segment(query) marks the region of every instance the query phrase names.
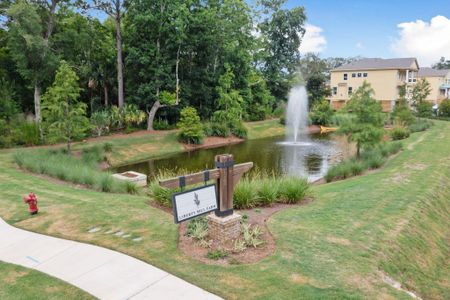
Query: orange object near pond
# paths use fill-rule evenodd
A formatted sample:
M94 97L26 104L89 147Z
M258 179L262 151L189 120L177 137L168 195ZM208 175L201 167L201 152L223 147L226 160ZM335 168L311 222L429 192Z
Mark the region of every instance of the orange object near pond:
M320 133L325 133L334 132L339 128L328 127L320 126Z

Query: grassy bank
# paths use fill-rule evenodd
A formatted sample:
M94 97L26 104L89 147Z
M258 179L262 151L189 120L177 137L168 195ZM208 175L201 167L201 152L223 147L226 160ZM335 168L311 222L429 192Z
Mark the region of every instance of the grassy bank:
M111 155L110 163L113 165L120 165L129 163L163 156L186 151L183 145L177 141L177 131L159 131L155 132L139 132L127 135L123 134L108 136L97 139L92 139L87 142L81 142L74 145L74 150L79 150L94 145L103 144L107 142L111 144L113 149L113 155ZM284 126L280 125L278 119L270 120L244 123L248 131L247 139L255 139L273 136L284 135Z
M273 119L269 120L244 123L248 131L248 139L256 139L269 137L276 136L281 136L285 134L285 126L281 125L278 119Z
M93 296L65 282L40 272L4 262L0 262L0 299L7 299L11 300L20 299L33 299L37 300L58 299L95 299Z
M201 264L183 255L177 248L178 232L172 216L148 205L148 197L119 194L113 195L59 184L17 170L12 160L11 152L0 152L0 216L13 225L35 231L105 246L135 256L227 299L239 299L244 295L248 299L378 299L382 298L409 299L408 295L391 287L381 279L380 270L413 289L417 294L428 299L444 299L450 292L445 280L448 263L439 263L439 258L428 263L423 271L416 266L423 262L387 256L388 248L398 244L399 257L406 257L429 244L436 243L440 247L433 247L433 256L448 257L449 245L438 241L441 236L449 236L448 222L438 226L430 225L438 234L428 234L425 239L413 237L405 224L413 223L414 212L423 208L433 216L431 208L435 200L429 192L442 189L441 183L450 181L450 123L436 121L436 125L425 132L415 133L403 142L404 150L385 164L378 172L318 186L312 186L314 201L305 206L298 206L278 212L267 223L278 245L275 254L255 264L222 266ZM30 217L20 197L32 190L39 196L40 214ZM121 154L127 147L130 154L139 145L135 140L129 144L125 138L121 141L123 148L112 154ZM126 238L115 235L119 230L129 234ZM101 228L95 233L87 232L92 227ZM407 269L407 276L403 277L399 270ZM427 233L429 229L421 227L422 233ZM145 147L151 144L144 138ZM161 139L171 139L167 135Z

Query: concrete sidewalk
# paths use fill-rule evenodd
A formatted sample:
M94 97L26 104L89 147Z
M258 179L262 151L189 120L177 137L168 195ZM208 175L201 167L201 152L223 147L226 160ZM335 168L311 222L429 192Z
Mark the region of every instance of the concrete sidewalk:
M63 280L101 299L222 299L217 296L203 290L177 277L144 262L121 253L100 247L38 234L19 229L9 225L0 218L0 260L38 270Z

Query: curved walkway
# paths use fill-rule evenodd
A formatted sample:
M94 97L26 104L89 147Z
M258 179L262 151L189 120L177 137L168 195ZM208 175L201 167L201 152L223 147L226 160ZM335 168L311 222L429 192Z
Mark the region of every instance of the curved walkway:
M0 260L38 270L63 280L101 299L220 299L220 298L160 269L134 258L118 252L92 245L47 236L19 229L9 225L0 218Z

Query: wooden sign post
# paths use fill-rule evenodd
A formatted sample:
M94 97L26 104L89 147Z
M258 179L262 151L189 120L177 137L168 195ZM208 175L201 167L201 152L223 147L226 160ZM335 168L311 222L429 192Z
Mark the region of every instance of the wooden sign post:
M234 239L238 237L240 233L240 224L241 216L233 212L233 196L234 188L244 173L254 167L252 162L234 165L233 155L229 154L224 154L215 156L215 163L216 169L207 170L205 171L160 181L159 183L162 187L171 188L176 188L198 183L205 182L216 179L219 209L215 210L215 215L208 215L209 234L212 238L219 241L224 241Z

